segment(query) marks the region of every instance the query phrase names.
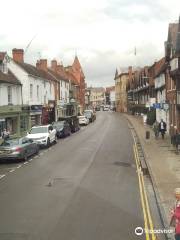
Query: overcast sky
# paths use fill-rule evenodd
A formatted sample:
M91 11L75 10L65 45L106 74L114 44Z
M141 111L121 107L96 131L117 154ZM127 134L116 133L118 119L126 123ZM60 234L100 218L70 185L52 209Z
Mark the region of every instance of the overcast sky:
M1 2L1 11L0 18L1 22L0 33L0 51L6 51L11 55L12 48L21 48L25 49L32 38L34 38L25 55L25 61L34 64L38 58L47 58L49 61L55 58L59 61L62 61L64 65L68 65L72 64L76 52L77 53L85 74L88 85L97 86L109 86L114 84L114 79L115 68L119 69L131 65L143 66L152 64L156 60L160 59L164 54L164 42L167 38L168 26L169 22L175 22L179 18L180 10L180 0L92 0L88 1L84 0L25 0L18 0L14 1L7 0ZM135 45L137 54L134 55Z

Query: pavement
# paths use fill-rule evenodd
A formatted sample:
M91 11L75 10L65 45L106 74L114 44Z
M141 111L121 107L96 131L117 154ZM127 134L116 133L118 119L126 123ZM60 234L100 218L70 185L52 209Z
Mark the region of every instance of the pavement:
M150 126L144 124L142 117L138 116L134 116L127 114L123 115L130 121L139 137L141 144L142 144L146 160L151 176L157 196L164 223L168 228L170 217L170 211L174 205L175 201L174 194L174 189L180 186L180 154L177 154L175 148L171 145L170 141L170 137L166 134L164 141L160 136L156 141L154 136L154 132ZM150 131L150 139L146 140L146 131Z
M127 122L121 114L108 112L97 113L97 120L70 137L61 140L56 144L40 152L39 156L36 156L24 163L12 164L13 169L10 169L10 164L1 166L0 193L0 240L28 240L96 240L144 240L146 235L138 236L135 235L135 228L139 226L144 226L143 212L141 204L138 178L134 159L133 144L133 139Z

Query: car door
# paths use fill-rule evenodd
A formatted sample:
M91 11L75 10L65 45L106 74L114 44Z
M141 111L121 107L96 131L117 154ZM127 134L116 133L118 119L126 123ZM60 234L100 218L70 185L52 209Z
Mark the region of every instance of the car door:
M22 141L22 147L26 155L29 156L31 155L31 148L29 142L27 138L23 138Z
M28 139L28 141L29 147L28 145L29 150L29 154L32 155L35 153L36 153L37 149L37 144L35 142L34 143L32 139Z

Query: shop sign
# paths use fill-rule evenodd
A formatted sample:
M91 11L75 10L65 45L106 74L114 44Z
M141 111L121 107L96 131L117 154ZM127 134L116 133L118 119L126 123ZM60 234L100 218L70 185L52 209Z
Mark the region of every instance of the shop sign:
M157 109L161 109L161 104L159 103L154 103L153 106L153 108Z

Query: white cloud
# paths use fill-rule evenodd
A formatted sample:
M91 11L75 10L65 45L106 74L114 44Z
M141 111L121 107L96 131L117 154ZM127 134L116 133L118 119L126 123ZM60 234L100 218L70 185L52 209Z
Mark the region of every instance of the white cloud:
M114 72L116 67L130 65L135 63L133 52L136 45L137 49L137 55L136 60L137 64L145 65L150 64L156 59L160 58L163 54L164 48L164 42L167 36L168 24L178 18L179 14L179 0L145 0L136 0L135 2L131 0L93 0L89 1L79 0L54 0L50 1L34 0L29 1L19 0L15 1L5 0L1 5L1 14L0 18L1 22L0 38L0 50L7 50L10 54L12 47L25 48L36 33L37 35L31 44L26 54L26 60L30 62L34 63L39 56L50 59L57 57L66 64L71 64L76 51L83 66L87 81L96 85L105 85L113 83Z

